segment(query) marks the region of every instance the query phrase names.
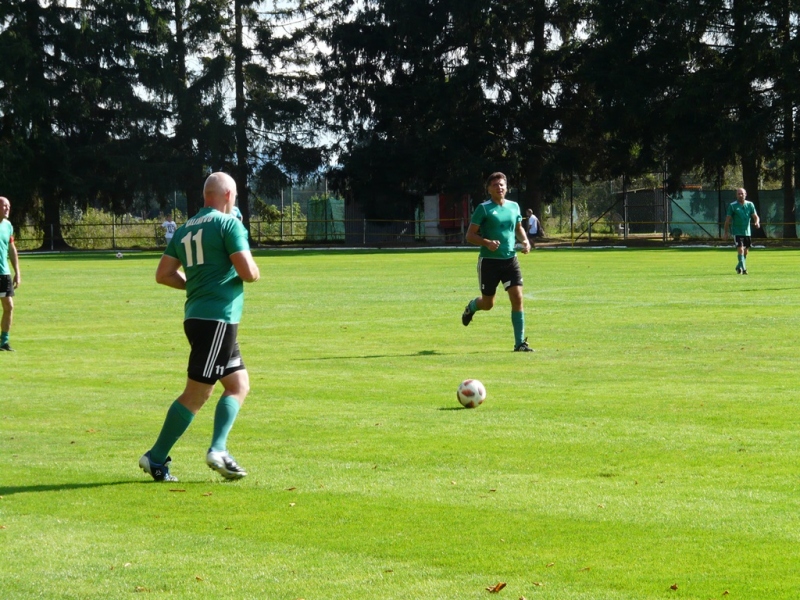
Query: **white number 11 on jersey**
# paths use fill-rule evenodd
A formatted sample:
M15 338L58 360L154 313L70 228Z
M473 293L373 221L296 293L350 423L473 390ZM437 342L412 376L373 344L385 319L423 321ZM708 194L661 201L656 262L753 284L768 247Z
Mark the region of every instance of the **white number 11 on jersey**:
M202 265L204 262L204 257L202 243L202 235L203 231L201 228L193 237L191 232L187 233L186 235L181 241L185 248L187 262L186 267L191 267L195 265ZM196 261L192 251L191 242L193 239L195 243L196 253Z

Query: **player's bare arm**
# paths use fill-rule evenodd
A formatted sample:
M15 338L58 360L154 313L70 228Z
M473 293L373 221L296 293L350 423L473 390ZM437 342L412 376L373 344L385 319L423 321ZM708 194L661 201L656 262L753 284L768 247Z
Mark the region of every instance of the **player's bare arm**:
M515 230L515 235L517 240L522 246L522 253L527 255L530 251L531 247L523 226L521 221L517 226Z
M230 257L232 263L237 273L242 280L249 283L257 281L260 277L260 272L258 267L254 260L250 251L246 250L232 254Z
M180 290L186 290L186 278L184 273L180 270L181 266L181 262L176 258L163 254L156 271L156 282L160 284Z
M496 251L499 247L501 243L497 240L487 240L482 237L479 232L479 225L472 223L469 227L466 236L466 241L473 245L485 247L491 251Z
M724 223L724 231L723 238L726 239L729 237L729 229L731 222L731 217L727 216Z
M21 277L19 265L18 253L15 244L12 239L9 245L9 255L12 265L14 269L13 286L15 288L17 288L21 282Z

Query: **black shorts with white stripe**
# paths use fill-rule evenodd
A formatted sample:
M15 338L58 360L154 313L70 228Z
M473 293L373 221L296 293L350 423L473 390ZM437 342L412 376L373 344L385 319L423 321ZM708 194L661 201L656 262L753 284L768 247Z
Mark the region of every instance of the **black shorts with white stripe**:
M184 330L191 347L188 367L187 371L189 379L203 383L212 384L232 373L246 368L242 359L237 339L238 324L231 324L219 321L196 319L186 319L184 323Z

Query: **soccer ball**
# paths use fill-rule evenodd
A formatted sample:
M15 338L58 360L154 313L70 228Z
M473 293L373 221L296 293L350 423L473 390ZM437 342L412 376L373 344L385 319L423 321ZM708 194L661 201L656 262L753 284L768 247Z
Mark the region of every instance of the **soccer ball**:
M462 405L467 408L474 408L480 405L486 399L486 390L484 385L479 381L475 379L467 379L460 384L457 391L457 398Z
M121 259L123 258L123 253L121 252L117 252L116 254L116 258Z

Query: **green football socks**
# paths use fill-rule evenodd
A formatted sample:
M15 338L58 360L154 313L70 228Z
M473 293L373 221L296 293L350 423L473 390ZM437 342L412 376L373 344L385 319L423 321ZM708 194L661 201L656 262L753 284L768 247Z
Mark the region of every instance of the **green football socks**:
M240 404L236 398L229 396L222 396L216 407L214 419L213 435L210 450L221 452L226 450L227 438L240 409Z
M191 411L176 400L173 403L168 410L163 427L153 447L149 453L153 463L163 464L173 446L186 430L194 419L194 415Z
M517 346L525 340L525 326L524 311L517 312L512 310L511 314L511 318L514 330L515 342L515 346Z
M469 302L469 308L470 312L474 314L478 311L477 303L479 298L476 297Z
M4 332L0 332L0 345L7 344L9 340L9 332L3 331Z

